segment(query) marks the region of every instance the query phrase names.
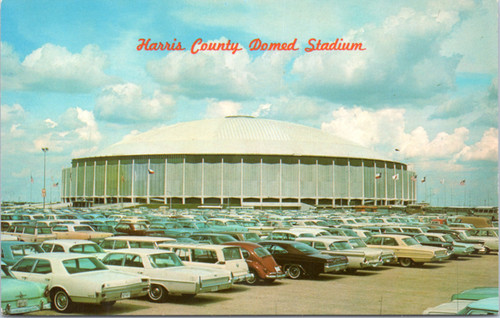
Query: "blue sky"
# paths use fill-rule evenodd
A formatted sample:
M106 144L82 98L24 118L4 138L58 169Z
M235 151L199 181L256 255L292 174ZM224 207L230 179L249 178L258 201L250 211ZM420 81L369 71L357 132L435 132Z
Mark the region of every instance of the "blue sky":
M338 135L407 163L426 183L419 182L418 198L434 205L498 205L498 1L383 1L239 1L3 0L1 4L1 200L40 200L43 183L43 147L47 147L47 183L59 183L62 168L70 166L71 158L89 155L124 138L159 126L206 118L240 114L299 123ZM333 43L338 37L347 42L363 43L364 51L304 51L310 38ZM189 53L190 45L199 38L206 42L239 43L242 51ZM264 42L290 42L297 38L297 51L249 51L248 44L257 37ZM140 38L163 43L181 42L186 51L137 51ZM57 197L58 187L52 187L52 199Z

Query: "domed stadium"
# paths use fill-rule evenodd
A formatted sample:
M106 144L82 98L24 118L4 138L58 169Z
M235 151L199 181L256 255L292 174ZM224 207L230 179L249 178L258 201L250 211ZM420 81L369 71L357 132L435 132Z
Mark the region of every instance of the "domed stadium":
M319 207L405 205L416 202L416 176L405 163L393 161L371 150L314 128L286 122L243 116L229 116L224 118L201 120L160 127L140 134L130 136L90 157L74 158L71 167L62 170L62 198L63 202L102 204L125 202L171 204L187 206L229 206L285 208L295 208L305 204Z

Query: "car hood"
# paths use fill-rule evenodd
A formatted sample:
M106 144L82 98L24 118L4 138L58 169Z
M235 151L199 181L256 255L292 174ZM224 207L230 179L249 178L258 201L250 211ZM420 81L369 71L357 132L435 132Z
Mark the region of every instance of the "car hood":
M29 298L35 298L42 297L45 289L47 285L42 283L28 281L24 281L7 277L1 278L1 297L2 301L6 301L22 299L18 295L22 293L24 299Z

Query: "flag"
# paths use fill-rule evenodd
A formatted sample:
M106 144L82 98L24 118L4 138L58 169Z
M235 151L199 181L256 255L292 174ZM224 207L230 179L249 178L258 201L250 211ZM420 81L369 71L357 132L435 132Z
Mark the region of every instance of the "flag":
M34 183L34 180L32 176L31 175L31 180L30 178L31 183Z
M465 179L461 181L460 184L461 186L465 185L466 181Z
M53 187L58 187L59 183L57 183L59 182L55 183L54 182Z
M376 179L380 179L381 177L381 173L377 173L375 176Z
M154 174L155 173L154 170L148 168L148 173L150 174Z
M417 177L418 176L414 175L411 177L411 181L415 182L416 180L417 182Z
M421 181L422 183L426 182L426 177L423 177Z
M399 174L396 174L392 176L393 181L394 180L398 180L399 178Z

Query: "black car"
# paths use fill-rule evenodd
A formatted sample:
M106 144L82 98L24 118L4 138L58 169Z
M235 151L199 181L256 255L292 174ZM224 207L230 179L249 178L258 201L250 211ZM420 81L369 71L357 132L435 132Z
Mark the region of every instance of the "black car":
M267 249L272 255L278 264L282 266L288 277L295 279L306 276L313 278L317 277L322 273L327 273L334 272L346 269L348 264L348 260L346 256L336 255L328 255L324 254L304 243L292 241L286 241L271 240L258 242L259 244Z

